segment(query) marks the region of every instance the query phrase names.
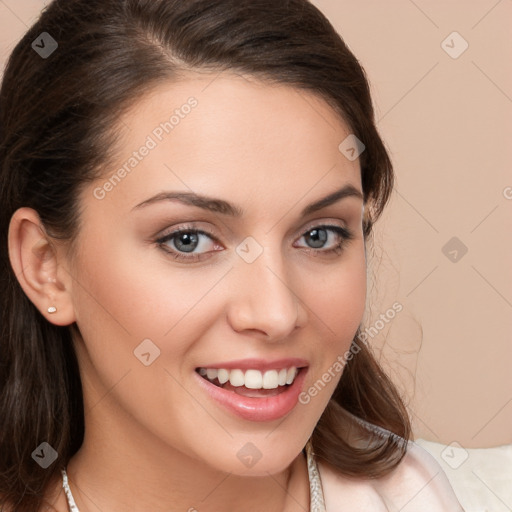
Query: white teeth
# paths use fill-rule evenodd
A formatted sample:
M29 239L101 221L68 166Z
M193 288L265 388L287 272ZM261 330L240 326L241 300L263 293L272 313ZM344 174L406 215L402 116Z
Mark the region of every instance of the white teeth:
M252 389L261 389L263 385L263 377L261 371L252 369L245 371L245 387Z
M217 377L221 385L228 381L230 376L228 370L224 369L219 369L218 372Z
M263 376L263 388L266 389L273 389L277 388L279 384L278 379L278 374L277 370L269 370L271 371L266 371L264 375Z
M291 367L278 370L274 369L263 372L253 369L246 370L245 373L239 369L228 370L226 369L200 368L199 372L202 376L206 376L208 380L213 381L217 378L220 384L228 382L235 387L239 387L244 386L250 389L274 389L279 386L283 386L287 384L292 384L298 372L297 367Z
M296 368L294 367L287 369L287 373L286 384L291 384L293 381L296 375Z
M245 382L244 379L244 373L239 369L233 369L235 370L231 370L230 375L229 381L232 386L238 387L243 386Z
M211 368L207 369L207 373L206 375L209 380L213 380L218 377L217 376L218 372L217 369L209 369Z

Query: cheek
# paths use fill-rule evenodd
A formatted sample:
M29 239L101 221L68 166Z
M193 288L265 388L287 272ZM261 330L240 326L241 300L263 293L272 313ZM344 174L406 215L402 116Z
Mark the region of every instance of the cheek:
M130 338L133 344L147 338L153 339L157 344L168 336L173 338L173 349L180 349L180 337L173 336L172 333L192 324L187 320L200 303L202 299L215 284L222 272L204 272L178 267L171 268L172 262L167 262L165 254L160 254L156 248L138 251L121 241L107 245L107 241L96 240L91 249L82 251L80 258L80 267L77 279L81 284L77 291L75 305L79 322L87 328L91 320L103 330L112 334L117 332L123 339ZM194 318L194 327L201 327ZM105 331L101 337L106 338L107 334Z
M308 312L312 336L321 348L315 355L315 364L313 365L303 393L300 398L300 403L307 406L305 410L316 410L312 416L320 415L327 404L341 377L352 342L363 317L366 301L366 262L364 252L364 245L362 241L351 247L351 251L342 257L336 269L330 269L323 280L310 274L303 282L305 302L309 306Z
M307 273L302 281L302 292L308 309L310 322L317 326L319 331L326 335L325 342L333 351L342 349L351 342L362 319L364 313L366 298L366 263L364 253L364 245L362 241L357 240L346 253L340 257L339 265L334 265L320 274L312 272Z
M203 336L212 317L218 315L212 302L206 296L226 270L194 275L190 269L177 270L171 267L159 253L146 250L145 258L132 248L123 247L123 242L107 244L107 238L98 235L91 246L83 248L77 261L75 281L77 285L73 292L77 323L84 341L78 348L81 371L85 374L84 397L88 408L99 402L104 408L115 403L138 419L139 423L162 429L157 435L167 436L165 428L175 421L173 410L192 410L189 395L183 392L179 383L190 378L190 368L183 364L197 340ZM150 352L151 363L147 367L137 357L139 345L148 338L152 344L145 342L145 352ZM194 431L188 417L185 423L189 432ZM107 400L102 398L112 387Z

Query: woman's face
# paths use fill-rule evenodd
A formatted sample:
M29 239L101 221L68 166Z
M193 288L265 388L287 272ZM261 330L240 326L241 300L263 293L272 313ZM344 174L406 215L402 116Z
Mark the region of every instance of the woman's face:
M273 86L232 74L192 76L177 83L159 86L121 118L117 163L83 191L78 249L68 268L73 278L70 295L82 338L75 340L82 374L86 415L86 436L101 437L110 446L136 439L148 452L186 455L227 473L259 475L282 470L297 456L315 427L341 376L340 365L361 320L365 304L366 268L362 221L361 179L358 160L348 159L338 148L351 131L325 102L310 93L282 85ZM323 206L317 202L344 188L350 192ZM278 385L294 375L294 367L301 368L291 386Z

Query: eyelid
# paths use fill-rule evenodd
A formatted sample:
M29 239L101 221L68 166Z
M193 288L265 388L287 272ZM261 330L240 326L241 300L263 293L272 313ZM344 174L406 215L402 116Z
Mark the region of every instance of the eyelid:
M341 226L335 224L323 223L318 223L306 229L303 234L299 236L299 240L305 236L309 233L314 230L321 230L330 231L336 233L336 235L342 239L342 243L346 243L354 239L355 237L354 233L349 228ZM322 252L320 248L318 252ZM329 252L326 250L322 251L325 252ZM311 248L312 251L316 249Z
M168 248L164 248L167 242L183 233L193 232L199 235L203 235L211 239L212 243L215 245L221 245L224 249L224 247L214 234L207 230L198 228L194 222L164 231L164 233L156 237L154 241L161 249L178 261L182 261L186 264L198 262L208 258L215 252L220 252L216 249L202 253L189 253L181 252L175 249Z
M223 245L215 234L211 230L199 227L196 221L190 221L183 224L178 223L177 227L168 228L153 237L154 240L158 241L171 235L176 235L182 232L192 231L203 234L209 237L218 244ZM299 238L303 236L313 229L322 227L324 228L337 227L342 228L348 235L352 233L344 221L341 226L332 222L339 222L339 219L335 220L328 220L324 219L315 219L307 223L299 232L293 235Z
M321 229L321 228L335 231L341 237L347 242L348 242L356 238L357 228L350 227L348 220L338 217L318 217L306 223L304 228L299 232L298 239L314 229Z
M348 227L344 221L342 221L342 225L339 225L341 219L330 219L323 217L325 218L316 219L309 221L301 231L301 237L307 232L313 229L321 227L339 227L345 230L349 231Z
M191 231L203 234L208 236L212 238L215 242L220 243L219 239L217 237L213 232L213 231L207 228L199 227L195 221L190 222L178 223L176 227L170 227L165 229L154 236L153 238L157 240L165 238L171 235L175 235L181 232L187 232Z

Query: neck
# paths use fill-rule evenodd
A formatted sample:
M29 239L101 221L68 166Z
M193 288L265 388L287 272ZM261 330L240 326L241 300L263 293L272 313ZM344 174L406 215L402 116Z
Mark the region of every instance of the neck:
M157 512L181 511L186 512L232 512L242 510L249 512L265 510L271 512L302 512L309 509L309 488L306 458L301 452L287 469L279 473L258 477L241 476L221 472L207 465L202 461L188 456L140 433L127 434L126 430L121 432L103 423L99 429L86 424L84 441L80 449L70 461L67 468L70 486L80 512L107 510L117 511L146 510Z

